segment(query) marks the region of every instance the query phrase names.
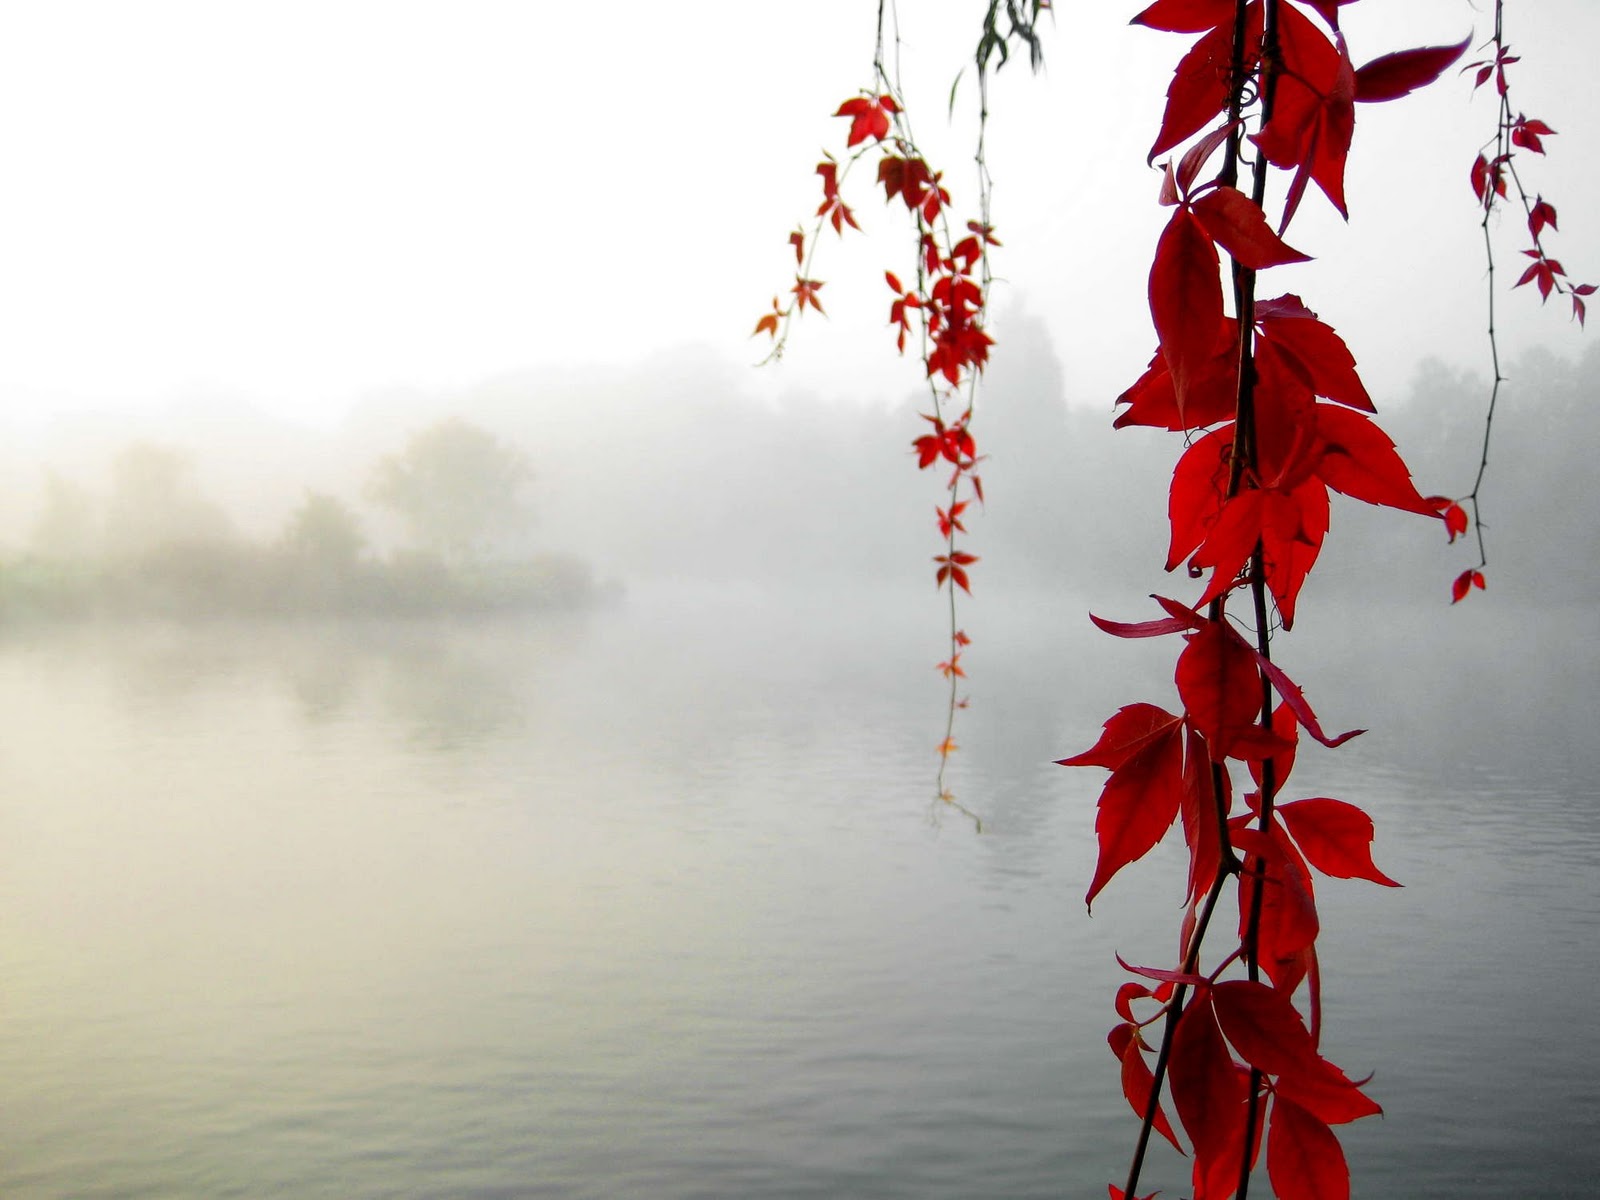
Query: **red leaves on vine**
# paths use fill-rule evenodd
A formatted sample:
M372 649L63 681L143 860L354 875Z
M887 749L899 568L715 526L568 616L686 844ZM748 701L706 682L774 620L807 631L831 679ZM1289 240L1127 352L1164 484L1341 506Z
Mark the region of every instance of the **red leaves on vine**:
M844 223L855 229L860 229L849 207L844 204L840 195L837 176L838 164L830 157L817 165L816 172L823 180L824 198L815 215L831 223L836 232L842 236ZM797 244L797 259L800 248Z
M1492 206L1493 198L1506 198L1507 186L1505 176L1505 163L1509 160L1507 155L1498 155L1491 159L1479 153L1472 167L1470 177L1472 188L1480 204L1486 208Z
M852 123L846 147L853 147L869 139L880 141L887 137L892 125L892 115L900 111L896 101L889 95L863 95L844 102L835 115L841 117L852 117Z
M791 290L797 301L798 310L803 313L808 304L820 313L824 312L817 296L818 291L823 286L823 282L797 277L795 285Z
M932 172L922 158L903 158L889 153L879 162L878 181L884 187L887 201L900 197L908 210L919 214L924 222L931 224L950 200L950 195L940 184L942 173Z
M1217 1023L1213 1007L1203 989L1178 1020L1173 1040L1170 1067L1171 1090L1177 1114L1194 1148L1193 1183L1195 1200L1225 1200L1235 1192L1245 1145L1248 1073L1235 1063Z
M1469 518L1464 506L1446 497L1436 496L1428 498L1428 502L1439 512L1445 524L1449 542L1453 544L1457 537L1466 535L1469 527Z
M1559 261L1545 257L1539 249L1523 250L1523 254L1534 259L1533 263L1529 265L1513 287L1520 287L1530 282L1537 283L1542 299L1547 300L1557 285L1557 279L1564 276L1565 272Z
M1542 138L1554 135L1556 131L1540 120L1527 118L1519 115L1511 125L1509 133L1512 145L1540 154L1544 154Z
M936 573L936 584L942 586L947 579L964 591L970 593L969 578L965 568L971 564L978 561L978 557L963 551L952 551L947 554L934 557L933 561L940 564Z
M1154 848L1177 818L1185 781L1183 719L1150 704L1140 703L1124 707L1105 722L1101 737L1087 752L1059 761L1064 766L1099 765L1112 770L1099 802L1095 826L1100 848L1095 874L1085 898L1087 906L1116 872Z
M1470 594L1471 589L1476 588L1480 590L1486 590L1486 578L1480 569L1468 569L1456 577L1452 584L1452 604L1458 603Z

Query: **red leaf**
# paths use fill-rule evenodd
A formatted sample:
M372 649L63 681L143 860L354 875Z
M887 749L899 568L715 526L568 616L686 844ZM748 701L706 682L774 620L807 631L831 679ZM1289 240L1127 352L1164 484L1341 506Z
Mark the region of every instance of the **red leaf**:
M1198 440L1183 454L1174 470L1169 492L1168 510L1171 534L1165 570L1171 571L1199 547L1222 510L1227 489L1232 450L1234 426L1230 422Z
M1246 980L1233 980L1214 985L1212 997L1219 1026L1229 1042L1249 1064L1272 1076L1319 1074L1321 1059L1311 1035L1286 994L1263 983Z
M1198 987L1208 983L1207 977L1195 973L1174 969L1150 967L1129 964L1118 954L1115 959L1122 968L1134 974L1164 983L1189 985Z
M1222 320L1212 354L1187 386L1184 402L1180 408L1164 354L1158 349L1146 373L1116 401L1131 406L1115 420L1114 426L1143 425L1174 430L1193 429L1232 419L1236 410L1239 355L1238 321L1226 315Z
M1304 977L1309 961L1307 954L1319 933L1312 881L1298 850L1289 842L1280 825L1274 824L1267 835L1241 824L1247 818L1235 818L1232 837L1235 848L1248 855L1238 891L1240 939L1245 942L1254 894L1259 887L1261 900L1256 946L1251 956L1285 995L1291 995Z
M1471 41L1470 33L1467 38L1452 46L1417 48L1386 54L1364 65L1355 72L1355 99L1360 102L1380 102L1394 100L1434 81L1463 55Z
M1211 886L1221 862L1219 823L1217 811L1220 806L1224 820L1231 810L1231 784L1225 767L1217 767L1222 787L1220 802L1214 794L1212 772L1203 739L1192 728L1186 734L1184 785L1180 805L1180 814L1190 859L1187 898L1192 913Z
M1355 76L1342 36L1336 35L1334 42L1292 6L1282 7L1280 37L1286 69L1278 80L1272 119L1253 139L1274 166L1296 170L1279 226L1280 232L1292 218L1308 180L1315 181L1342 216L1347 216L1343 187L1344 167L1354 129Z
M1177 816L1183 783L1182 720L1150 704L1135 704L1123 708L1106 721L1101 738L1088 751L1058 762L1066 766L1099 765L1113 770L1098 802L1096 824L1099 853L1095 874L1085 899L1088 905L1114 874L1124 866L1140 858L1158 843Z
M1529 227L1531 236L1537 241L1546 225L1552 229L1558 229L1556 209L1539 197L1536 201L1529 214Z
M1481 571L1476 569L1470 569L1461 573L1454 581L1452 585L1452 603L1457 603L1466 597L1473 586L1481 590L1487 589L1485 579Z
M1351 730L1331 738L1325 733L1299 686L1275 663L1262 656L1251 648L1258 665L1299 722L1317 741L1331 749L1366 731L1361 729Z
M1206 31L1233 20L1234 0L1157 0L1132 19L1129 23L1166 31L1191 33Z
M1113 636L1128 639L1139 639L1176 633L1191 628L1190 623L1174 618L1160 619L1135 623L1121 623L1102 618L1090 613L1090 621L1103 631Z
M791 290L797 299L797 310L803 313L808 304L820 313L824 312L817 297L817 293L824 284L821 282L797 277L797 283Z
M1415 488L1405 464L1396 451L1393 443L1374 422L1349 408L1319 403L1316 407L1316 428L1323 445L1315 470L1317 475L1334 490L1369 503L1432 516L1436 510Z
M1269 1179L1278 1200L1349 1200L1350 1186L1348 1167L1337 1138L1326 1124L1279 1094L1274 1102L1267 1142L1267 1163Z
M1465 509L1458 503L1445 496L1431 496L1426 498L1445 523L1449 543L1453 543L1458 536L1464 536L1469 529L1469 518Z
M1112 1031L1111 1047L1121 1060L1121 1080L1124 1094L1137 1117L1144 1118L1154 1087L1153 1073L1145 1061L1137 1030L1131 1025L1122 1025ZM1158 1104L1155 1111L1154 1128L1182 1153L1170 1123L1162 1107ZM1123 1044L1120 1049L1117 1044L1120 1040Z
M1358 807L1339 800L1318 797L1277 806L1277 812L1310 864L1331 877L1365 879L1387 886L1402 886L1384 874L1374 865L1371 855L1374 826L1370 817Z
M1361 1091L1359 1086L1325 1059L1323 1069L1315 1075L1279 1079L1274 1089L1278 1100L1287 1099L1328 1124L1343 1124L1368 1116L1380 1114L1383 1109Z
M1184 155L1172 176L1176 189L1184 195L1188 195L1199 172L1212 155L1229 137L1238 123L1225 123L1195 143Z
M1182 409L1190 382L1211 356L1223 318L1223 298L1217 249L1194 215L1182 208L1176 210L1159 240L1149 279L1149 302L1153 320L1172 379L1178 405Z
M1191 635L1177 662L1175 681L1193 727L1206 739L1212 761L1220 761L1233 752L1238 742L1255 734L1262 692L1255 655L1230 628L1219 622L1208 622L1205 628Z
M1372 412L1374 406L1356 371L1355 361L1347 346L1336 332L1307 311L1304 317L1278 316L1262 316L1260 304L1256 310L1263 339L1283 355L1284 360L1314 394L1350 407ZM1298 297L1285 296L1281 299L1298 302Z
M1189 32L1209 30L1178 63L1168 90L1161 128L1147 156L1147 161L1186 140L1224 110L1228 96L1228 80L1232 70L1234 37L1233 6L1213 2L1203 7L1172 3L1173 12L1193 7L1193 16L1183 22ZM1259 56L1262 27L1262 6L1259 0L1251 0L1246 15L1247 27L1244 61L1252 63ZM1204 26L1198 22L1209 14L1227 9L1224 19ZM1163 6L1157 3L1134 21L1149 24L1144 18Z
M855 97L843 103L835 115L853 117L852 124L846 147L852 147L870 138L880 141L888 135L891 125L890 114L900 111L892 96L882 95L877 97L867 96Z
M1274 770L1274 782L1277 789L1282 788L1292 772L1297 751L1299 725L1287 702L1281 702L1272 713L1271 729L1288 748L1273 756ZM1263 783L1262 762L1250 761L1249 768L1252 778L1259 788Z
M1169 1069L1170 1090L1180 1120L1194 1147L1193 1185L1196 1200L1226 1200L1235 1193L1244 1146L1247 1086L1236 1067L1218 1028L1206 988L1200 990L1179 1019L1173 1040Z
M1308 256L1288 246L1271 229L1260 207L1236 188L1220 186L1202 194L1192 205L1193 210L1208 235L1245 267L1259 271L1274 266L1310 260Z

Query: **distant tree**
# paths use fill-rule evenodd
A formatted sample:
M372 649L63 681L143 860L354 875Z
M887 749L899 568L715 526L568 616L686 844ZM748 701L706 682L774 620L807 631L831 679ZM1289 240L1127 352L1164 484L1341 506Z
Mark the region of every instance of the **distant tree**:
M369 498L401 517L419 547L437 554L455 566L483 560L499 541L517 533L530 521L530 513L520 494L533 475L524 455L482 428L454 417L417 432L403 450L378 462L366 491Z
M180 450L148 443L136 443L123 449L113 462L105 532L108 553L117 557L139 557L158 549L175 546L215 545L232 540L232 526L223 510L200 493L189 456Z
M40 508L29 536L29 547L36 556L46 559L80 561L91 557L98 548L100 530L97 510L92 498L82 487L52 472L47 477Z
M347 573L359 559L367 543L357 516L348 504L333 495L308 490L303 501L287 520L280 538L280 546L296 563L318 573L332 575Z

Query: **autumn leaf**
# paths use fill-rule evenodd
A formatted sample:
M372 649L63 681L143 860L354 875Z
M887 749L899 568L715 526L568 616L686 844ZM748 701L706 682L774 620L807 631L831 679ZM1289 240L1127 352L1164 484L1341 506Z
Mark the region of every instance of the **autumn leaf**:
M1206 3L1154 4L1133 20L1137 23L1184 32L1207 31L1179 62L1167 91L1167 101L1159 133L1147 156L1147 162L1198 132L1226 108L1234 53L1233 4L1210 0ZM1263 17L1261 0L1252 0L1246 11L1246 38L1243 59L1252 63L1259 56ZM1220 14L1220 19L1212 21L1212 16Z
M1390 887L1402 886L1374 866L1371 854L1374 826L1372 819L1358 807L1339 800L1318 797L1279 805L1276 811L1311 866L1334 878L1362 878Z
M1350 1186L1348 1167L1337 1138L1325 1123L1279 1093L1274 1100L1267 1140L1267 1160L1268 1176L1278 1200L1349 1200Z
M1261 208L1236 188L1220 186L1202 194L1192 205L1192 210L1209 236L1243 266L1257 271L1280 265L1309 261L1309 257L1287 245L1272 231Z
M1374 422L1349 408L1320 403L1316 408L1316 431L1322 447L1315 472L1328 486L1339 492L1370 503L1431 516L1436 510L1415 488L1405 464L1396 451L1393 443Z
M1255 723L1260 710L1261 689L1254 659L1249 649L1220 622L1208 622L1205 628L1189 636L1176 668L1175 680L1188 717L1195 729L1205 738L1211 758L1217 762L1233 753L1242 740L1252 739L1260 732Z
M1171 377L1178 406L1182 410L1190 383L1211 356L1224 315L1219 259L1216 248L1197 218L1187 210L1178 208L1160 237L1149 279L1149 303L1154 324Z
M1136 1027L1130 1023L1116 1026L1108 1036L1108 1043L1121 1064L1121 1080L1124 1094L1135 1114L1142 1120L1148 1107L1154 1087L1154 1076L1143 1056L1144 1047ZM1158 1103L1155 1112L1154 1129L1171 1143L1175 1150L1183 1152L1165 1112Z
M1347 406L1369 412L1374 411L1373 403L1357 373L1355 361L1346 344L1336 332L1299 304L1299 297L1283 296L1279 301L1292 301L1305 315L1287 315L1284 304L1265 312L1263 303L1257 305L1257 316L1263 343L1279 354L1286 365L1295 372L1313 394Z
M1158 0L1131 19L1130 23L1164 31L1190 33L1207 31L1233 20L1234 0Z
M1178 1116L1194 1148L1193 1183L1196 1200L1218 1200L1233 1195L1245 1142L1247 1082L1235 1065L1218 1027L1207 989L1200 989L1179 1020L1173 1039L1169 1068L1169 1084Z
M775 296L772 302L772 311L764 315L759 319L751 336L755 336L763 332L768 333L774 340L778 336L779 324L783 316L783 311L779 306L778 301Z
M1368 62L1355 72L1355 99L1359 102L1382 102L1397 99L1434 81L1464 54L1471 41L1471 34L1453 46L1426 47L1394 52Z
M863 95L845 101L834 116L853 118L847 141L847 147L853 147L869 138L880 141L888 135L891 127L891 115L900 111L894 99L888 95L873 96Z
M1530 234L1537 242L1544 228L1558 229L1556 209L1539 196L1529 212L1528 219Z
M1479 569L1470 569L1462 572L1452 583L1452 604L1458 603L1467 596L1473 587L1483 590L1487 589L1484 574Z
M1540 120L1519 116L1512 124L1510 136L1513 145L1539 154L1544 154L1542 138L1555 135L1556 131Z
M1183 784L1182 719L1153 705L1143 703L1125 706L1105 722L1101 737L1088 751L1057 762L1064 766L1100 765L1113 771L1098 801L1096 824L1099 852L1095 874L1085 898L1088 906L1113 875L1124 866L1142 857L1159 842L1178 816Z
M817 293L824 284L821 282L797 277L796 285L791 289L796 298L797 308L802 314L808 304L817 311L826 315L817 297Z

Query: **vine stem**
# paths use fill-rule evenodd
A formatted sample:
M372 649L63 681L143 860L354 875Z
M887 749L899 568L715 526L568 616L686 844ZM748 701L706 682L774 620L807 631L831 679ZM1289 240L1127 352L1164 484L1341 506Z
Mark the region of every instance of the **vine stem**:
M1478 569L1486 568L1488 562L1481 510L1480 493L1488 466L1493 424L1501 387L1504 381L1498 346L1495 288L1496 263L1490 226L1495 207L1496 194L1492 179L1484 194L1483 213L1480 225L1485 247L1487 291L1487 334L1493 376L1485 419L1480 459L1471 491L1466 498L1472 508L1472 517L1479 553ZM1495 149L1497 161L1509 151L1508 129L1511 119L1509 98L1496 77L1496 91L1498 103ZM1503 30L1503 0L1495 0L1493 42L1497 64L1505 50Z
M1232 272L1235 311L1240 332L1234 439L1226 496L1230 499L1254 483L1257 454L1254 413L1253 313L1255 298L1255 272L1233 261ZM1211 764L1212 805L1218 821L1221 860L1184 957L1182 970L1189 975L1197 971L1201 947L1226 879L1241 873L1241 865L1230 844L1225 773L1219 764ZM1188 985L1177 984L1168 1008L1150 1090L1124 1192L1134 1198L1157 1114L1178 1022L1182 1015ZM1243 137L1241 119L1248 80L1245 52L1247 0L1236 0L1231 89L1227 114L1234 130L1228 139L1220 178L1231 187L1237 180ZM1270 120L1278 68L1276 36L1278 0L1265 0L1260 91L1260 123ZM1251 558L1248 581L1254 609L1258 650L1269 662L1271 636L1262 545L1258 540ZM1248 1090L1245 1135L1240 1165L1239 1200L1246 1200L1252 1165L1261 1081L1260 1072L1252 1068ZM1259 882L1253 889L1244 942L1249 978L1259 979L1258 940L1263 889ZM1276 785L1274 764L1270 758L1263 763L1258 827L1264 832L1270 829ZM1259 207L1265 198L1268 164L1259 153L1253 165L1252 198ZM1260 725L1270 732L1274 695L1272 684L1262 671ZM1224 599L1219 597L1211 603L1207 616L1215 622L1226 619Z

